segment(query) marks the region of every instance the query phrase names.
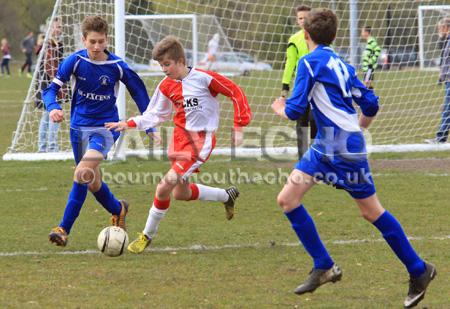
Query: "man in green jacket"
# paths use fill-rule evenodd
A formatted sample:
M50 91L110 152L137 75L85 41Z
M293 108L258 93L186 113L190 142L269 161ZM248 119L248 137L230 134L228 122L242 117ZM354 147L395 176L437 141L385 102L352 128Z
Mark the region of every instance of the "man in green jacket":
M300 5L295 8L296 19L299 26L300 30L289 38L288 45L286 52L286 58L285 67L282 79L282 89L281 96L287 99L289 92L291 81L295 75L295 74L299 60L309 52L304 35L303 25L305 16L308 14L311 8L305 5ZM309 144L308 137L308 127L311 126L310 136L312 140L316 135L317 131L309 105L307 112L297 120L296 126L298 151L299 158L301 158L308 148Z
M363 54L362 61L362 70L364 74L364 82L367 88L373 89L372 83L374 76L374 71L377 67L377 63L381 50L380 46L378 45L376 40L371 34L371 26L366 26L361 30L361 35L362 39L366 40L367 42L366 48Z

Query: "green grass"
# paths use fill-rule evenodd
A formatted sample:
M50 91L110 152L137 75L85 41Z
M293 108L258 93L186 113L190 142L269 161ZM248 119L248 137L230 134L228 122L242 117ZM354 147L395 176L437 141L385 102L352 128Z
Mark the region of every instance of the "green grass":
M213 203L200 203L174 202L153 244L153 248L178 247L184 248L197 244L209 246L241 245L245 248L198 251L173 250L168 252L148 252L138 256L127 254L118 258L108 258L100 254L80 255L56 255L59 251L94 250L97 234L107 223L108 215L89 197L73 230L68 247L64 249L53 247L47 241L46 236L50 228L58 223L69 191L72 171L71 163L56 163L42 162L30 163L2 162L1 177L9 180L1 185L0 252L23 252L38 251L40 255L0 257L0 307L22 308L36 301L42 308L63 306L71 308L86 307L223 308L280 308L298 306L312 308L389 308L398 307L405 293L407 276L402 266L382 241L352 244L336 244L331 242L340 240L363 239L373 240L381 238L375 228L361 219L352 201L346 194L323 185L314 188L305 201L333 257L344 268L344 280L338 284L326 286L312 295L297 297L290 292L305 277L312 263L301 247L287 247L280 244L297 242L288 223L274 202L281 185L240 184L242 193L236 218L226 223L222 207ZM442 189L450 185L449 177L432 177L417 173L394 173L375 177L382 203L402 221L408 235L425 238L412 243L422 256L437 265L440 274L433 283L424 303L432 308L444 308L447 303L446 290L449 285L448 240L437 240L433 238L448 235L448 197ZM129 216L129 234L132 238L145 224L148 208L155 184L112 184L116 196L128 198L133 208ZM105 163L104 171L112 174L126 171L135 175L144 171L163 172L167 169L167 163L132 160L125 163ZM257 171L265 174L275 167L269 163L243 162L222 163L211 161L202 172L239 168L249 173ZM279 165L284 171L290 172L284 163ZM272 247L268 244L272 241L277 244ZM245 247L254 244L258 247Z
M276 204L276 197L283 184L239 183L241 194L235 219L226 222L222 206L214 203L190 202L173 202L170 210L160 227L159 233L151 247L157 250L172 247L169 251L150 251L140 255L125 254L117 258L109 258L100 254L82 254L62 255L58 253L96 249L96 237L110 217L90 195L71 233L68 247L61 249L48 244L48 231L59 223L70 188L73 169L73 162L0 162L0 253L0 308L302 308L400 308L407 289L407 272L384 242L376 229L361 218L353 202L346 193L322 185L316 186L306 198L305 203L333 257L344 270L343 282L325 286L314 293L298 297L291 292L306 277L312 263L301 246L286 246L298 242L286 219ZM422 257L434 263L438 269L438 275L421 305L431 308L449 308L448 289L450 285L449 217L450 207L448 192L450 178L423 172L375 169L375 180L381 201L400 221L408 235L420 238L411 242ZM117 197L129 199L132 207L128 219L130 239L143 229L156 184L143 181L136 183L111 182L110 186ZM0 79L0 116L4 130L0 137L0 150L8 147L17 121L28 80L23 78ZM286 161L277 163L251 160L228 161L215 157L202 168L203 174L239 170L255 176L257 172L264 175L278 169L289 174L293 162ZM169 168L169 163L131 159L125 162L106 162L102 165L105 173L131 175L132 180L149 172L164 173ZM374 154L372 159L449 158L450 153ZM198 244L210 247L219 246L218 250L180 250ZM339 240L364 240L368 242L340 244ZM228 245L238 245L242 248L223 248ZM14 257L3 255L18 252ZM38 252L25 255L19 253Z

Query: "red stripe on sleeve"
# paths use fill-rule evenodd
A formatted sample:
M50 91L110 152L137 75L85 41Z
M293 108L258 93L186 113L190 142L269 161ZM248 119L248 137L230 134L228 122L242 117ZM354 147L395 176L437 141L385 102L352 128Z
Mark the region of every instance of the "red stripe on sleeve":
M249 124L252 117L252 113L247 99L244 93L240 87L235 83L229 79L217 73L210 71L204 72L213 77L208 88L213 96L215 96L219 93L224 95L232 99L234 110L234 127L243 127Z

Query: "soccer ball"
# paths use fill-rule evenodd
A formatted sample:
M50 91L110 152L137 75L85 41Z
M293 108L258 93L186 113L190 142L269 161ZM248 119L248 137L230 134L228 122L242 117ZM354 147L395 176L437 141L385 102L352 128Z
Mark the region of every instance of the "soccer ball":
M105 228L100 232L98 236L97 243L99 250L103 253L108 256L114 257L119 256L123 253L125 248L128 246L129 240L128 236L125 230L119 227L115 226L110 226Z

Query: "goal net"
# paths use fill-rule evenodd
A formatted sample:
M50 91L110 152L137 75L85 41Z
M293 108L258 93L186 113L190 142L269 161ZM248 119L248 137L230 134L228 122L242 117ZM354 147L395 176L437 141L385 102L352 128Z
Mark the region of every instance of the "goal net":
M188 62L197 67L208 68L205 58L208 43L215 34L219 34L219 54L212 70L225 74L244 89L255 117L246 131L245 144L234 152L260 154L262 148L277 152L296 152L295 122L289 123L274 115L270 107L273 99L279 96L288 38L298 30L293 11L293 2L285 0L238 1L228 0L187 1L171 0L125 0L124 24L125 42L116 42L115 21L117 11L113 0L58 0L47 24L44 41L28 91L24 97L24 105L9 148L3 159L36 160L66 158L71 156L69 137L70 102L71 90L69 86L60 99L67 119L59 127L57 138L57 152L49 152L48 146L44 151L38 147L44 138L49 139L50 131L44 134L40 127L46 114L42 107L41 91L49 82L48 65L60 61L52 54L52 38L63 44L62 58L82 48L80 28L81 21L88 15L97 14L103 16L110 24L110 51L117 52L120 43L124 49L125 61L143 77L150 95L162 77L158 65L150 61L152 48L163 37L170 34L179 37L185 47ZM340 18L339 31L332 48L345 59L358 68L365 45L360 38L360 29L365 25L369 25L382 50L374 82L375 92L380 98L381 110L369 133L372 151L395 151L448 149L447 145L424 145L424 139L433 137L440 120L440 106L444 99L444 90L437 85L438 77L436 70L426 70L431 67L437 68L441 48L437 34L437 22L450 12L449 6L433 7L438 1L420 1L428 9L419 8L419 1L397 0L387 2L370 0L366 1L349 0L345 1L302 1L306 6L332 8ZM217 149L229 154L233 117L233 106L228 98L220 96L221 120L217 136ZM148 152L148 140L140 133L130 131L120 144L127 154L134 154L143 149ZM127 94L123 106L122 118L138 114L135 105ZM61 22L62 33L54 38L52 26L55 19ZM162 133L173 124L169 122L162 126Z

